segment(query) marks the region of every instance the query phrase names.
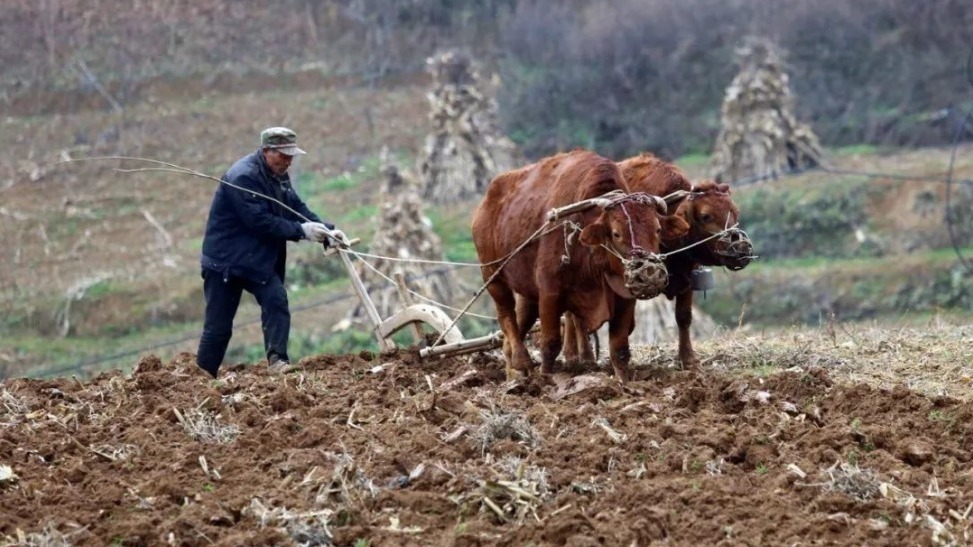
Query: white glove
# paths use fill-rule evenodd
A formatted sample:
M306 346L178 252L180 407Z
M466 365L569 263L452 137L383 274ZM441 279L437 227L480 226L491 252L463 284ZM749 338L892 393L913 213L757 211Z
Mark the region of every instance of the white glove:
M339 244L344 244L346 241L346 235L340 230L336 229L331 231L331 233L328 237L330 241L331 245Z
M301 227L304 233L306 239L317 242L323 242L326 240L328 232L327 228L324 224L316 222L306 222L301 224Z

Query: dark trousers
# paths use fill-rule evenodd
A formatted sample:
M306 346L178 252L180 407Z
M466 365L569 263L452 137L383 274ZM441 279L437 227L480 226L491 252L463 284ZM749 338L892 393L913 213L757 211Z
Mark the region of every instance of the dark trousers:
M197 365L215 378L224 358L232 333L232 323L240 302L243 290L252 293L260 307L265 349L268 360L288 360L287 349L290 326L290 315L286 291L280 279L274 275L264 284L235 276L224 277L223 273L203 268L202 272L206 305L204 325L197 353Z

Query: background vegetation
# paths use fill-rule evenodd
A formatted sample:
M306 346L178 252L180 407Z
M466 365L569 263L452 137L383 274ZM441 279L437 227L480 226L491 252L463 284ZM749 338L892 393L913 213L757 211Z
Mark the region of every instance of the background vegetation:
M734 49L747 33L768 36L784 49L800 118L810 122L824 142L832 146L859 144L929 145L950 142L960 110L973 105L966 91L965 65L973 37L973 11L967 1L846 0L651 0L484 0L472 3L443 0L284 0L271 4L249 0L123 2L127 9L111 9L119 0L89 2L8 0L0 20L1 95L21 113L65 111L92 103L89 97L66 102L46 93L60 89L87 89L101 107L86 70L99 75L122 104L138 98L141 85L154 79L178 77L217 78L256 72L281 75L312 67L333 75L361 75L368 78L421 73L426 56L440 47L464 47L502 80L501 109L506 129L532 158L574 145L590 147L618 157L648 149L672 158L696 152L709 153L717 129L723 91L736 72Z
M973 44L973 11L966 2L742 0L581 1L493 0L284 0L271 4L249 0L8 0L0 4L0 147L11 152L0 158L0 261L10 266L0 270L0 375L73 371L125 365L138 352L194 351L203 307L196 260L212 187L205 181L155 173L118 174L114 164L58 164L64 157L134 155L173 161L217 176L235 159L250 150L261 127L282 124L294 126L311 152L294 167L297 187L312 207L367 243L380 201L379 149L387 145L406 170L415 164L428 129L426 57L444 48L463 48L474 54L497 95L502 129L513 137L528 160L580 145L617 158L648 150L675 160L695 177L705 177L724 91L736 72L734 50L748 33L769 36L784 48L799 118L810 123L827 149L828 165L895 175L879 178L822 170L734 190L761 259L741 273L722 275L700 305L725 325L773 326L970 313L970 272L955 256L972 246L970 128L959 123L973 107L967 64ZM295 319L294 355L376 348L366 330L331 333L330 327L354 301L342 266L305 246L293 246L287 278ZM427 210L451 260L474 262L467 204ZM252 362L260 357L259 311L249 302L241 308L229 359ZM954 239L946 232L946 171L955 162L952 204ZM146 210L170 233L172 247L160 247L158 233L146 224ZM460 325L468 337L494 328L490 320L470 319ZM472 293L479 282L475 267L456 271ZM487 300L476 311L493 314Z

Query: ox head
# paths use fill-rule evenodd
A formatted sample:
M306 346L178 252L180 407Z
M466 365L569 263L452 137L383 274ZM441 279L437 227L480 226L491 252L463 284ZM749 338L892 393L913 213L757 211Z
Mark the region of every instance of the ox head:
M688 225L680 217L666 216L667 208L664 199L642 193L618 195L599 203L600 213L595 221L585 226L581 233L580 240L582 244L591 247L605 247L613 257L612 270L624 276L624 287L633 297L641 299L651 298L661 293L668 283L668 275L663 260L658 254L661 241L687 233Z
M686 245L706 241L692 250L703 265L724 266L731 270L740 270L747 266L754 257L752 244L747 234L737 227L739 220L739 209L732 199L728 184L705 181L694 186L688 196L679 204L675 214L685 220L690 226L689 235L680 242Z

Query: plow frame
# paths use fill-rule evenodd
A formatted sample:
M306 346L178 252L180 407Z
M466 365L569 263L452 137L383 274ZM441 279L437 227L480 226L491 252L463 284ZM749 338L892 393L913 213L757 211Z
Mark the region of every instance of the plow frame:
M441 309L433 305L415 303L411 297L403 275L399 271L394 275L397 289L403 308L386 319L381 317L365 286L345 249L340 247L332 247L324 251L325 256L338 254L349 275L353 287L372 326L372 332L376 339L382 354L388 354L396 351L396 345L390 336L405 328L411 328L416 342L420 342L426 339L423 329L423 325L432 329L439 335L444 333L441 344L420 349L420 356L424 358L472 353L494 349L503 345L501 331L473 339L465 339L450 317ZM348 247L361 241L358 237L347 242Z

